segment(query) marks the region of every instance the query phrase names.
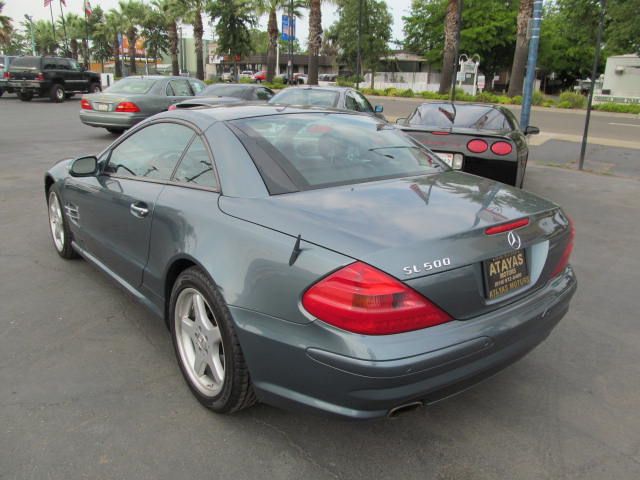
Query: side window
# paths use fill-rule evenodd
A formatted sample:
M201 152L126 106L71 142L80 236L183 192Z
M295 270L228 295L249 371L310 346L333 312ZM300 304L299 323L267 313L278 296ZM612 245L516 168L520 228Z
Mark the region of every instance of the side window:
M62 70L70 70L70 67L68 61L64 59L59 59L56 61L57 67L57 69Z
M118 176L137 177L160 180L169 180L176 165L186 146L195 133L189 128L182 125L170 123L158 123L146 127L130 136L112 150L109 161L104 171Z
M203 91L206 85L198 81L194 80L189 80L189 84L190 84L194 94L198 94Z
M358 105L359 111L364 112L372 113L373 109L371 105L367 99L361 94L358 92L353 91L353 94Z
M169 93L171 90L173 96L192 96L193 94L190 88L188 80L173 80L169 82L167 90L167 95L172 95Z
M268 90L265 88L258 88L256 92L256 98L260 100L264 100L266 101L270 100L273 96L273 93Z
M201 138L197 136L192 142L175 172L173 180L177 182L213 188L218 188L217 182L211 158Z
M80 69L79 65L78 64L75 60L71 59L67 59L69 60L63 60L69 64L69 68L70 70L79 71Z
M54 59L46 58L44 59L43 60L43 69L46 70L56 70L59 68Z
M357 103L355 99L351 93L347 93L345 99L345 105L346 109L355 111L359 111L359 108Z

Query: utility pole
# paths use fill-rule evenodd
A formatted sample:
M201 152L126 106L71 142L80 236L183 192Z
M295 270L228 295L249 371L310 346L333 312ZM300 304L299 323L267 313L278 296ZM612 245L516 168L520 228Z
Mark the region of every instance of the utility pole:
M62 4L63 6L63 1L60 1L60 5L61 17L63 28L64 37L65 51L65 56L70 56L69 46L67 36L66 24Z
M523 96L520 124L523 131L529 126L533 89L535 81L535 77L540 33L543 0L534 0L533 7L533 16L530 29L531 35L529 44L527 68Z
M606 7L606 0L600 0L600 13L599 24L597 34L596 47L593 67L592 71L590 88L589 93L585 123L579 161L579 170L583 170L586 151L587 142L590 120L593 98L600 55L605 11Z
M294 9L293 4L293 0L290 0L289 4L288 15L288 56L287 83L291 85L293 84L293 64L294 40L293 15Z
M361 72L362 55L361 50L361 38L362 22L362 18L363 0L359 0L358 9L358 24L357 41L356 80L356 88L358 89L359 87Z
M455 102L456 92L457 68L459 61L458 57L459 53L460 36L462 27L462 20L463 0L458 0L457 5L457 17L456 21L457 25L456 34L456 45L452 68L453 70L452 76L451 93L451 103ZM462 64L460 64L461 70L462 75Z

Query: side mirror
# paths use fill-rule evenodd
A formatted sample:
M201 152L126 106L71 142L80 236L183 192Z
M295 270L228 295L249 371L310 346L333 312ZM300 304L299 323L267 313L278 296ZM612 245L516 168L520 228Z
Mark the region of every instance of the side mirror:
M532 126L528 126L525 130L525 135L533 135L538 134L540 133L540 129L538 127Z
M399 117L401 118L397 118L395 123L398 124L406 124L407 118L405 117Z
M70 175L74 177L84 177L93 176L97 173L98 169L98 159L94 156L87 156L78 158L72 163L70 170Z
M374 109L375 113L382 113L384 109L382 105L375 105Z

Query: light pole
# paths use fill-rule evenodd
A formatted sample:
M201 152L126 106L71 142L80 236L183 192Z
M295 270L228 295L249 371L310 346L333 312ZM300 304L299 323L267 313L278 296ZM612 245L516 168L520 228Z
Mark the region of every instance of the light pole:
M360 82L362 57L361 50L361 38L362 22L362 18L363 0L359 0L358 9L358 24L357 41L356 78L356 88L359 89L359 84Z
M35 40L33 24L33 20L31 16L30 16L26 14L24 16L26 20L29 24L29 28L31 36L32 56L36 56Z
M456 92L456 88L455 88L457 76L457 70L458 56L460 40L460 34L462 27L462 18L463 0L458 0L457 5L457 16L456 20L457 24L456 34L455 51L452 68L453 68L451 90L450 97L452 103L455 102Z
M531 36L529 44L527 67L523 96L520 122L523 132L529 126L533 89L535 79L535 75L540 34L540 29L542 13L542 0L534 0L533 9L533 18L531 24Z

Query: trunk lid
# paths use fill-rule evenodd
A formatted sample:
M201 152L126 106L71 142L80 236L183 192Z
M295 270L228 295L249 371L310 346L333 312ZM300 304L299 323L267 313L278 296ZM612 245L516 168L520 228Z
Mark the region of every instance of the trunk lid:
M220 208L227 214L295 236L300 235L304 240L338 252L376 267L411 285L457 318L472 316L515 297L509 294L496 300L486 301L482 273L482 261L513 251L507 240L507 233L486 236L485 228L525 217L530 219L529 225L517 230L528 260L531 282L521 293L544 280L544 270L549 256L551 240L566 230L563 216L555 204L526 192L489 180L458 172L451 171L440 174L321 189L257 199L220 197ZM446 273L454 281L449 286L461 285L471 302L441 292L435 299L431 292ZM423 279L434 276L438 275L438 282Z
M129 95L113 94L106 92L102 93L88 94L83 96L91 105L94 110L104 112L114 112L117 105L122 102L134 102L142 111L144 95Z

